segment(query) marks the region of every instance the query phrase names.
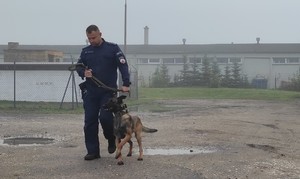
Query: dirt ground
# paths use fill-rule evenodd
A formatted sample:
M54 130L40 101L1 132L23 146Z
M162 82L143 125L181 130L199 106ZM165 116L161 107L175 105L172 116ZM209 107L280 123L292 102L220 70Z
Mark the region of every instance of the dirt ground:
M58 114L52 115L20 115L0 114L0 121L0 164L0 178L116 178L151 178L165 179L175 178L182 179L204 178L229 179L258 178L262 179L287 178L295 179L300 177L300 101L286 102L243 100L173 100L169 101L158 101L159 105L171 108L175 110L163 112L147 112L143 111L131 112L140 116L145 126L157 128L158 132L153 134L143 133L144 161L137 161L138 149L134 138L134 156L124 158L125 165L119 167L113 155L107 153L107 143L104 139L101 130L101 160L86 161L82 160L86 152L83 139L83 115L62 115ZM7 145L4 141L13 137L30 137L55 139L52 144L42 145ZM123 150L124 157L128 150L126 146Z

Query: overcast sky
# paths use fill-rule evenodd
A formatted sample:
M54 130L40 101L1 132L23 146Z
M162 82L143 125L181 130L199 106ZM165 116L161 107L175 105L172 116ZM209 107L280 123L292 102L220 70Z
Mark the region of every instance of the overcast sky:
M187 44L207 44L232 43L255 43L256 37L260 37L262 43L300 43L300 25L299 21L300 13L300 0L127 0L127 44L144 44L144 27L149 26L149 44L181 44L184 37ZM4 45L8 42L19 42L20 44L41 45L81 45L86 43L85 28L91 24L95 24L99 26L106 40L120 44L124 43L124 9L125 0L1 0L0 5L1 9L0 14L0 44Z

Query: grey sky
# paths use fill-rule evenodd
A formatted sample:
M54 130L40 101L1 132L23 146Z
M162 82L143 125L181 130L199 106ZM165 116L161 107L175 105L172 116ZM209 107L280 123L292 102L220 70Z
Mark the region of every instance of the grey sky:
M149 44L177 44L182 43L183 37L187 39L186 44L239 43L254 43L257 36L261 38L261 43L300 43L300 23L297 21L300 16L300 0L127 0L127 44L143 44L144 38L144 27L149 26ZM0 5L1 9L0 14L0 44L6 44L11 41L23 44L44 45L76 45L85 44L85 27L91 24L95 24L99 26L105 39L122 45L124 41L124 0L27 0L1 0Z

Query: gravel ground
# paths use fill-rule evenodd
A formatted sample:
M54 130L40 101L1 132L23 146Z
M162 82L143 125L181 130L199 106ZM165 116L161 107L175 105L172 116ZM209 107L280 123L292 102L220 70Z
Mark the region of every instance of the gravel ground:
M144 161L137 161L138 147L134 138L134 156L124 158L125 165L119 167L113 155L107 153L107 144L100 130L101 152L101 159L85 162L83 158L86 153L83 138L83 115L67 114L46 115L38 114L31 115L27 114L21 115L16 115L1 113L0 118L0 178L84 178L151 178L165 179L176 178L181 179L206 178L227 179L254 178L267 179L280 178L285 179L289 178L293 179L300 178L300 102L288 102L241 100L172 100L168 101L156 101L163 106L170 107L175 110L160 113L146 112L130 112L141 117L144 125L148 127L157 128L158 132L153 134L143 133ZM27 142L33 139L42 139L46 142L54 142L49 144L41 144L13 145L11 138L17 138L24 136ZM127 146L123 150L124 155L128 151ZM54 141L46 141L50 138Z

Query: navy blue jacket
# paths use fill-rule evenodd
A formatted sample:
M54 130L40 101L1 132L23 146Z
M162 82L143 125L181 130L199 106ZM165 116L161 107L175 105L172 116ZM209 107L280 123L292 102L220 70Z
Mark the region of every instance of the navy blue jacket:
M122 76L123 86L129 87L131 83L130 82L130 78L128 68L128 64L126 59L123 53L117 44L106 42L103 38L103 43L99 46L94 46L90 45L82 49L82 51L78 63L83 63L88 69L92 69L93 76L97 78L106 85L113 88L117 88L117 70L118 68ZM92 87L97 87L93 81L89 78L86 78L86 82L87 88ZM84 69L76 70L81 78L84 79Z

